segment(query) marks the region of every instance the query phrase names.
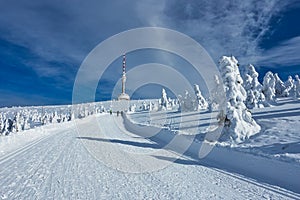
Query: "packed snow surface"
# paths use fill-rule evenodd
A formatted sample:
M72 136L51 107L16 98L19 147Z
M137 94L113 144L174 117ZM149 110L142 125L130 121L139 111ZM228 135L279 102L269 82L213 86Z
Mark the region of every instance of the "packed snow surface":
M128 118L136 123L128 121L127 117L115 114L99 113L82 118L59 124L50 124L32 129L0 137L0 199L139 199L300 199L300 189L298 181L300 174L299 159L300 101L292 99L283 99L278 101L277 106L253 110L252 115L262 129L259 133L252 137L244 143L233 146L225 141L217 142L216 146L206 159L197 159L194 153L203 141L205 133L216 124L216 113L211 113L207 111L185 113L181 114L175 111L163 111L153 112L141 111L130 114ZM192 144L185 154L179 155L175 145L171 148L164 148L165 143L171 134L178 134L181 142L193 138ZM141 129L146 131L135 132L140 123L147 127L165 127L163 132L155 137L145 137L147 128ZM144 169L161 165L165 167L150 171L141 170L141 173L131 172L129 167ZM152 163L144 163L139 160L139 155L150 155Z

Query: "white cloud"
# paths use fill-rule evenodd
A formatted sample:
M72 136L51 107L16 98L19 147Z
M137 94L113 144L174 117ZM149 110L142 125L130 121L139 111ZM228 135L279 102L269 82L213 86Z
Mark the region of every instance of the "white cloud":
M240 61L245 63L256 62L256 58L264 51L258 47L262 39L269 30L270 22L274 17L279 17L277 16L294 2L292 1L287 2L278 0L263 0L259 1L255 0L242 1L230 0L226 1L220 0L212 0L208 1L204 0L182 0L174 1L170 0L160 1L160 8L154 1L148 0L147 3L140 2L137 8L142 13L146 12L148 16L152 16L148 12L154 13L153 17L143 19L150 25L153 24L175 29L187 34L194 38L203 45L216 62L222 55L228 55L232 54L238 57Z
M111 3L111 1L93 1L75 0L71 2L67 2L56 0L44 0L43 2L36 0L21 2L14 0L9 1L0 1L0 12L2 17L0 19L0 38L29 50L33 54L40 60L23 61L39 74L43 76L53 77L53 75L68 73L69 69L62 67L53 68L50 63L68 63L69 67L73 66L73 70L78 68L80 64L88 53L100 42L109 37L117 33L139 25L139 20L134 18L136 14L133 9L132 2L129 0ZM46 66L48 61L51 66Z

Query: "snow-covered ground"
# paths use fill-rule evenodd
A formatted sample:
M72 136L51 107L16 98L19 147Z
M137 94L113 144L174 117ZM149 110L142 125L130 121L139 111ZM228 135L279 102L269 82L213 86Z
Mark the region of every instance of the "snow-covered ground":
M290 99L280 99L277 106L254 110L252 113L257 122L262 128L261 132L243 143L234 146L224 141L219 143L206 158L202 159L197 158L206 131L216 125L216 113L209 113L208 111L179 113L175 111L141 111L129 114L124 120L114 112L112 116L107 113L96 114L59 124L50 124L32 129L0 137L0 199L109 199L113 198L124 199L274 199L300 199L300 168L299 164L300 120L300 102ZM186 141L189 145L185 153L180 152L180 148ZM176 140L171 146L166 145L181 129ZM153 135L150 131L162 130ZM164 129L157 128L164 126Z
M220 142L218 145L232 148L236 150L255 154L281 160L288 162L293 162L300 165L300 100L296 100L292 98L282 98L277 100L276 106L255 109L251 110L253 117L262 128L259 134L249 138L247 141L237 145L233 145L226 142ZM188 112L182 113L175 111L162 111L160 112L138 112L129 114L130 119L137 123L169 128L172 130L180 130L180 133L189 137L195 137L196 140L203 141L208 128L210 125L212 126L217 123L216 119L217 113L211 113L207 111L197 112Z
M108 164L106 158L123 160L134 165L134 157L124 157L124 153L142 153L156 151L158 144L128 132L122 122L122 118L115 115L111 116L107 114L92 116L72 122L65 126L50 125L44 127L44 131L49 133L42 139L37 140L31 145L14 151L0 159L0 199L109 199L113 198L124 199L201 199L293 199L300 198L298 194L282 188L253 180L243 176L207 166L187 157L178 158L174 163L170 161L172 156L176 157L176 153L168 152L169 157L164 157L163 150L160 156L155 157L153 165L163 162L170 162L165 168L156 171L140 173L131 173L117 170L118 161ZM97 150L103 146L107 147L102 155L97 155ZM114 151L115 147L120 151Z
M257 109L253 110L253 116L256 120L262 127L262 131L256 136L251 138L246 142L240 145L236 149L253 153L258 155L267 156L274 159L278 159L283 160L287 162L293 162L298 165L300 165L300 100L297 100L285 98L285 99L278 99L278 105L261 109Z

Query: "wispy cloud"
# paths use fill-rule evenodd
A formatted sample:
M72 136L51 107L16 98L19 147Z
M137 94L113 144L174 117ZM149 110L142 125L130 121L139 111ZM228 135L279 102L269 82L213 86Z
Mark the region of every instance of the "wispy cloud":
M0 29L1 37L13 43L24 46L42 58L44 62L65 62L74 64L75 70L90 50L100 42L108 37L121 31L140 26L160 26L172 28L192 36L204 46L216 61L222 55L235 55L243 62L254 62L263 52L259 45L263 37L269 30L270 22L272 18L278 15L295 1L265 0L259 1L255 0L243 1L230 0L226 1L220 0L175 0L164 0L160 1L148 0L135 2L128 0L111 3L111 1L91 1L75 0L72 4L56 0L34 1L20 2L16 0L0 1L0 11L2 16L0 20ZM58 72L65 73L65 71L50 68L32 67L39 72L49 71L49 77ZM48 73L41 73L42 77Z
M23 47L27 49L40 58L41 63L36 59L33 64L27 60L25 64L27 64L43 76L53 77L53 74L59 73L63 74L67 71L62 66L61 70L52 68L51 62L74 64L72 68L77 69L85 57L98 43L111 36L117 33L134 27L139 26L139 20L134 18L135 14L131 1L123 1L111 3L110 1L92 1L76 0L72 2L63 2L56 0L46 0L42 2L37 0L22 2L14 0L10 1L0 1L0 8L1 15L0 22L0 38ZM47 66L47 61L51 64Z
M280 43L280 44L273 48L267 50L263 52L261 56L257 57L258 63L261 65L269 65L271 69L272 68L280 67L285 66L292 66L299 65L300 63L300 54L299 56L300 48L300 36L298 36L285 41Z
M228 55L232 54L238 57L241 62L249 63L256 62L256 58L264 52L260 47L260 43L263 38L270 29L270 23L273 18L278 16L295 1L265 0L260 1L254 0L245 1L227 0L229 1L217 0L206 1L204 0L180 0L178 1L166 0L160 3L163 8L157 9L155 3L148 0L147 3L141 2L138 8L142 13L155 10L155 16L144 19L151 25L157 25L169 27L183 32L193 37L205 47L214 60L218 60L221 55Z

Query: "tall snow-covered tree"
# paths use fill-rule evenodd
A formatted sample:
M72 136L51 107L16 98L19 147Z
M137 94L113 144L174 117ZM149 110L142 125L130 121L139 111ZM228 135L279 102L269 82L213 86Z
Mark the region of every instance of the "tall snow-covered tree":
M204 97L203 97L199 87L199 85L195 84L194 85L194 89L196 97L195 108L195 110L200 111L198 110L206 109L208 108L208 104Z
M238 62L236 58L232 56L230 57L223 56L219 62L219 66L221 73L225 89L227 102L226 107L226 114L224 111L220 111L219 118L224 125L224 137L229 136L230 139L236 142L241 142L260 131L260 127L255 121L246 107L244 103L246 99L246 92L243 86L243 81L240 74L238 67ZM225 117L220 116L225 114Z
M264 77L263 82L263 93L265 96L266 101L270 102L274 102L275 100L275 79L273 73L269 71L269 73L268 71Z
M279 77L277 73L274 74L275 84L275 96L278 97L286 97L287 95L287 91L284 83L283 82Z

